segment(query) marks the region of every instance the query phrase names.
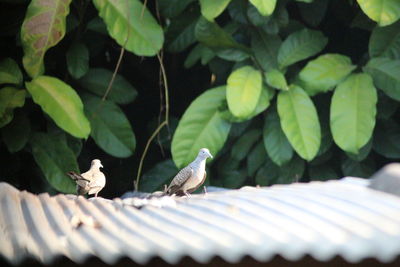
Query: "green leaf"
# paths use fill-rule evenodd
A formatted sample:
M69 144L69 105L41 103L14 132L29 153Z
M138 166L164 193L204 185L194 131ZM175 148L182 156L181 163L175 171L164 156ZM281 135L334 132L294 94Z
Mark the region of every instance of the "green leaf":
M232 170L224 173L223 174L223 186L226 188L236 189L242 187L247 177L246 174L245 170Z
M361 161L365 160L370 153L370 152L372 148L372 138L359 150L358 154L355 154L347 152L346 155L353 160L361 162Z
M23 64L28 74L33 78L34 78L44 73L45 72L43 61L46 51L57 44L64 37L66 29L66 17L69 12L69 6L72 0L59 0L55 1L37 0L32 0L28 7L24 21L21 28L21 39L24 51Z
M268 71L278 67L277 58L278 52L282 42L278 35L269 35L261 31L253 31L251 39L251 46L257 61L260 64L264 71Z
M198 19L198 15L193 12L187 12L171 21L171 24L167 27L166 38L167 48L169 52L175 53L180 52L184 50L191 45L196 42L195 33L195 28Z
M325 16L329 2L329 0L318 0L310 4L302 3L298 3L298 6L301 16L305 22L314 27L318 26L321 22ZM302 1L308 3L313 1Z
M400 21L389 26L383 27L375 27L370 37L369 44L369 53L370 57L387 57L393 59L400 59Z
M75 193L75 186L73 181L66 174L66 172L71 171L79 172L78 165L74 154L68 146L63 138L59 136L55 136L43 133L35 133L30 140L30 144L32 148L32 154L36 162L41 169L45 177L52 187L61 192L66 193Z
M267 156L265 148L263 142L261 141L252 149L248 155L247 160L247 174L252 177L255 173L262 165L266 160Z
M265 121L263 133L263 137L264 145L269 157L273 162L279 166L281 166L289 162L293 155L293 149L283 131L281 127L279 118L275 108L268 111L266 116Z
M262 0L250 0L250 3L254 5L263 16L268 16L272 14L275 8L277 0L266 0L268 1Z
M377 92L372 82L372 78L367 74L352 74L344 81L338 85L332 97L330 117L330 122L333 138L336 144L343 150L354 154L358 154L359 149L365 145L371 137L375 124L377 97Z
M324 165L310 166L309 167L309 175L311 180L324 181L335 179L337 179L340 177L332 167L327 164L322 164Z
M210 49L204 45L202 44L197 44L191 51L187 57L184 63L184 68L189 68L193 66L199 60L201 60L201 64L204 65L208 63L211 59L215 57L215 53Z
M23 149L27 143L29 139L30 135L30 124L29 120L26 115L22 112L16 112L13 120L7 125L1 129L2 137L3 141L7 148L10 153L14 153L19 151Z
M349 176L365 178L369 178L375 171L375 164L373 160L369 159L366 160L362 162L355 161L349 158L346 158L342 160L342 162L341 167L342 171L345 176Z
M276 183L281 184L287 184L297 182L302 178L305 170L305 161L296 155L287 163L287 164L283 165L280 169L279 175L276 181Z
M374 83L377 87L383 90L387 95L396 100L400 102L400 60L392 60L388 58L372 58L364 68L364 71L368 73L372 76Z
M321 140L321 131L316 109L312 101L302 88L295 86L291 86L289 91L282 91L278 94L277 105L281 124L283 131L294 149L301 157L309 161L315 157L319 149Z
M276 69L273 69L265 73L266 80L267 82L271 87L283 90L287 90L289 89L284 75L283 74L283 73Z
M253 146L259 139L261 135L260 131L257 129L253 129L243 134L233 145L231 149L231 157L236 160L240 161L244 159L246 157Z
M292 64L305 59L314 55L320 52L327 44L328 40L321 32L307 29L304 29L293 33L288 36L282 44L279 50L278 55L278 62L281 69Z
M391 24L400 18L400 2L397 0L356 0L365 14L370 18L375 21L381 26L385 26Z
M232 72L227 81L227 98L229 109L233 115L239 118L245 118L250 116L254 111L256 107L259 100L262 89L262 78L260 72L249 66L245 66Z
M93 68L82 78L78 81L81 86L98 96L103 97L107 90L109 82L111 81L113 73L107 69L97 68ZM122 75L116 74L113 84L110 91L107 96L108 100L115 102L119 104L127 104L133 101L137 95L137 91Z
M207 20L212 21L223 12L231 0L221 0L217 1L213 0L200 0L201 12L201 13Z
M182 117L174 134L171 147L173 159L178 168L182 168L195 159L199 151L199 149L204 147L208 148L213 156L217 154L224 144L228 136L231 124L228 122L222 119L218 111L218 108L225 99L226 93L225 86L208 90L195 99L186 110Z
M103 20L98 16L96 16L96 17L89 21L86 27L87 30L90 30L104 35L108 35L107 28Z
M164 16L162 17L172 18L177 16L183 12L187 7L190 4L196 0L157 0L157 3L160 10L160 13Z
M169 181L177 174L179 170L176 167L174 163L171 159L169 159L158 163L143 175L140 181L139 190L145 192L153 192L159 190L163 191L163 187L166 183L168 185Z
M256 185L264 186L268 186L274 184L278 178L280 173L281 169L276 165L267 157L266 161L265 162L262 166L257 172L255 177L255 181Z
M21 90L11 87L5 87L1 89L0 90L0 127L2 127L12 121L13 117L13 110L18 107L23 107L25 102L25 98L26 92L25 90Z
M83 105L79 96L69 85L56 78L48 76L39 76L30 82L26 82L26 86L35 103L41 106L42 110L48 114L60 128L61 128L72 135L78 138L87 138L90 132L90 126L89 122L85 116L83 110Z
M400 105L400 103L397 101L387 96L381 92L378 91L378 95L377 114L377 118L382 119L388 119L393 116L393 115L396 111Z
M320 56L316 59L308 62L306 66L302 70L299 74L299 77L305 90L308 94L312 96L316 94L321 92L325 92L330 90L351 73L357 66L352 65L350 58L339 54L326 54Z
M71 45L66 55L68 71L71 75L73 78L78 79L85 75L88 72L89 68L89 54L88 50L84 44L79 42Z
M0 61L0 84L9 84L18 85L22 84L23 77L20 69L18 65L13 59L9 58L6 58Z
M84 99L85 107L85 111L89 119L92 130L90 134L91 136L99 147L112 156L123 158L131 156L135 150L136 144L136 139L129 121L121 109L115 104L109 101L102 101L100 98L89 95L85 95Z
M225 31L217 24L213 22L210 22L203 17L201 17L198 21L195 28L195 35L198 41L212 48L243 48L243 46L238 44L232 37L232 36Z
M378 122L374 135L373 140L373 148L376 152L385 157L391 159L400 159L400 142L399 144L400 136L400 127L398 123L392 119L388 121L384 121Z
M99 16L104 20L110 35L120 45L129 51L140 56L155 56L161 48L164 41L163 30L146 7L138 0L123 1L107 0L94 0L93 2L99 12Z

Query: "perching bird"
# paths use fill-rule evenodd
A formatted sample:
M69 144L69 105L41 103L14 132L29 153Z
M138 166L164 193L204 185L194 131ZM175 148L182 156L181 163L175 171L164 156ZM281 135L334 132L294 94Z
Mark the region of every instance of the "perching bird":
M208 157L213 158L208 149L206 148L201 148L196 159L186 167L179 171L177 175L175 176L166 190L166 194L170 195L174 194L179 195L185 195L187 196L194 191L203 184L206 178L206 172L205 168L206 164L206 160Z
M90 169L86 173L78 174L72 171L68 172L67 175L71 177L75 181L77 185L77 191L78 195L84 195L88 193L90 195L95 194L96 198L98 194L104 187L106 182L105 175L99 169L104 167L99 159L92 160Z

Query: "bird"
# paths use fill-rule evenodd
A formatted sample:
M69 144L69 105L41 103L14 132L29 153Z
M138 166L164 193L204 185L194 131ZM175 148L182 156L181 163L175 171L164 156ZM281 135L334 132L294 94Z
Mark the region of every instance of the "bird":
M89 195L95 194L95 197L97 197L98 193L103 189L106 183L106 179L104 173L101 172L100 168L104 168L99 159L93 159L91 163L90 169L86 172L81 174L78 174L72 171L67 172L68 176L75 181L76 184L77 194L80 195L90 194Z
M203 184L206 178L206 172L205 167L207 158L213 158L210 152L207 148L201 148L195 160L187 166L179 171L173 179L170 184L165 190L167 195L171 195L175 194L179 196L185 195L187 196L194 191Z

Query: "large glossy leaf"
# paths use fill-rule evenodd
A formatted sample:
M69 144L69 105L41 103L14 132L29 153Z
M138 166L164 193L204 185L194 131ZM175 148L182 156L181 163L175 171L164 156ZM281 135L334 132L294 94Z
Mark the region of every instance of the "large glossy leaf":
M30 82L26 82L26 86L35 103L41 106L42 110L48 114L60 128L61 128L72 135L79 138L87 138L90 132L90 126L89 122L85 116L83 110L83 105L79 96L69 85L56 78L48 76L39 76Z
M253 129L249 131L248 131L241 136L232 146L231 151L231 157L239 161L243 160L246 157L253 146L259 139L261 135L261 132L257 129Z
M103 101L99 98L95 96L85 95L84 99L85 107L85 111L89 119L92 130L90 134L91 136L99 147L112 156L123 158L131 156L135 150L136 144L136 139L129 121L121 109L115 104L109 101Z
M45 177L52 187L63 193L75 193L75 186L72 180L66 174L66 172L71 171L79 172L78 165L74 154L70 148L67 145L65 141L62 137L43 133L35 133L32 137L30 141L33 156L43 173Z
M30 133L30 124L29 120L26 115L22 112L15 112L14 119L7 125L1 129L2 137L5 145L10 153L14 153L19 151L24 148L27 143L29 139Z
M88 73L82 78L78 81L81 86L98 96L103 97L107 90L109 82L112 78L113 73L107 69L97 68L93 68L95 69L90 69ZM107 99L120 104L127 104L133 101L137 97L137 92L135 88L121 75L117 74L114 80L112 87L107 96Z
M182 168L195 159L199 151L199 149L204 147L208 148L213 156L217 154L224 144L229 132L231 124L221 118L218 108L225 99L226 93L225 87L218 87L213 89L208 90L195 99L187 109L183 115L174 134L171 149L173 159L178 168Z
M168 184L169 182L177 173L179 171L172 160L169 159L158 163L143 175L140 181L139 190L145 192L153 192L157 190L164 190L163 186Z
M388 58L372 58L368 63L366 67L364 67L364 71L368 72L373 78L374 84L379 88L383 90L387 95L396 100L400 102L400 60L392 60Z
M280 167L275 164L267 157L264 164L260 167L255 176L255 181L256 185L264 186L268 186L274 184L277 180L279 176L281 169Z
M276 4L277 1L275 0L250 0L250 4L251 2L258 10L263 16L268 16L272 14L275 8Z
M377 22L381 26L385 26L391 24L400 18L400 2L397 0L357 0L358 3L363 11L368 17Z
M235 169L237 170L231 170L224 173L223 174L223 187L228 188L234 189L239 188L242 186L246 179L247 178L246 173L244 169L239 170Z
M310 4L302 3L298 3L299 12L300 12L302 18L310 25L315 27L319 25L323 19L325 17L327 8L329 3L329 0L319 0L315 1Z
M105 21L108 31L112 38L114 38L118 44L124 47L129 51L141 56L152 56L156 55L163 45L164 39L162 28L157 22L147 8L138 0L120 1L122 0L94 0L93 2L99 12L100 17Z
M269 35L261 31L252 31L251 46L257 61L262 67L264 71L268 71L275 68L278 68L277 57L278 52L282 42L278 35Z
M213 0L200 0L201 12L201 13L207 20L212 21L223 12L231 0L221 0L217 1Z
M217 24L213 22L208 21L202 16L198 21L195 28L195 35L198 41L210 47L215 48L243 48L243 46L239 45L232 37L230 34L223 29Z
M21 90L11 87L5 87L1 89L0 90L0 127L2 127L10 122L13 118L13 111L15 108L24 106L25 100L26 91L25 90Z
M304 29L293 33L288 36L282 44L279 50L278 55L278 61L280 68L283 68L299 61L305 59L314 55L320 52L326 45L328 41L326 37L320 32L314 30Z
M263 133L263 137L264 145L269 157L273 162L279 166L283 165L290 161L293 155L293 149L283 131L280 124L280 120L276 109L270 109L266 115Z
M227 84L227 98L229 109L233 115L239 118L245 118L250 116L254 111L257 105L261 93L262 85L262 78L260 72L249 66L246 66L236 70L228 77Z
M399 21L389 26L383 27L375 27L371 35L369 42L369 53L370 57L388 57L392 59L400 59L400 21Z
M18 65L13 59L9 58L6 58L0 61L0 84L10 84L19 85L22 83L22 79L23 79L21 71L18 66Z
M400 126L396 121L390 120L386 121L378 122L376 129L374 133L373 142L373 149L378 153L383 156L387 158L394 159L400 159Z
M321 140L321 131L316 109L312 101L302 88L295 86L291 86L289 91L281 91L278 95L277 106L281 124L283 130L290 143L296 152L303 158L309 161L315 157L319 149Z
M195 33L195 27L198 19L198 15L196 13L197 10L190 12L186 12L172 20L170 24L167 29L166 36L166 43L168 51L176 53L176 52L180 52L184 50L195 42L196 42Z
M330 90L351 73L357 66L352 65L350 58L339 54L327 54L320 56L316 59L308 62L306 66L302 70L299 74L299 77L306 92L310 95L314 95L321 92L325 92Z
M24 21L21 28L21 39L24 51L23 64L28 74L34 78L44 73L44 66L43 61L46 51L50 48L54 46L64 37L66 28L66 17L69 12L69 6L72 0L56 0L52 1L42 0L32 0L28 7Z
M283 74L283 73L276 69L273 69L265 73L266 81L271 87L283 90L287 90L289 89L284 75Z
M190 3L196 1L194 0L158 0L157 3L160 10L160 12L164 17L171 18L175 17L183 12Z
M373 160L369 159L366 160L361 162L355 161L349 158L345 158L342 160L341 167L342 171L345 176L351 176L364 178L368 178L374 173L376 169L375 167L375 163Z
M331 105L330 120L331 130L335 143L343 150L357 155L359 150L368 142L372 135L375 124L377 97L377 92L372 82L372 78L367 74L353 74L338 85L333 95Z
M73 78L78 79L85 75L89 69L89 52L86 46L82 43L78 42L71 45L71 46L67 52L66 56L67 66L69 72Z

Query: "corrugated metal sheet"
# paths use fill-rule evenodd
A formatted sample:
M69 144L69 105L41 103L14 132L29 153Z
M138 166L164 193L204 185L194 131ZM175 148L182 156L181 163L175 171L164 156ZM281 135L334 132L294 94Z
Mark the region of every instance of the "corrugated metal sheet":
M369 189L362 179L346 179L341 181L315 182L304 184L278 185L266 188L245 187L239 190L230 190L183 198L136 199L131 198L110 200L99 198L86 199L62 194L51 197L47 194L34 195L25 191L21 192L6 183L0 183L0 255L16 265L26 258L33 258L45 264L49 264L62 254L77 263L84 263L87 258L94 256L109 264L115 263L122 257L127 257L138 263L145 263L157 256L169 263L177 263L183 256L188 256L201 263L206 263L215 256L219 256L228 262L237 262L247 255L263 263L279 255L290 261L299 260L307 254L320 261L327 261L338 255L349 262L358 262L367 258L375 258L381 262L390 262L400 255L400 197Z

